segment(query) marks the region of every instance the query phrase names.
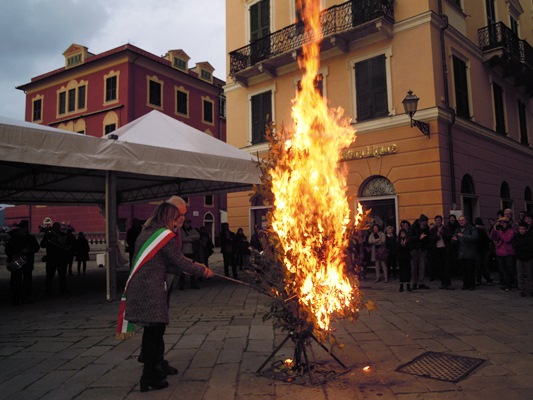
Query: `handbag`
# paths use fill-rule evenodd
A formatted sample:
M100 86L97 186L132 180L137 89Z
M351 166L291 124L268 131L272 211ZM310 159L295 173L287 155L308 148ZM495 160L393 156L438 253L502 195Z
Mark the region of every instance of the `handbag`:
M25 266L27 261L25 256L14 256L11 261L6 264L7 269L11 272L15 272L19 270Z
M389 253L387 248L385 248L387 247L383 245L376 248L376 252L375 255L377 260L383 261L387 261Z

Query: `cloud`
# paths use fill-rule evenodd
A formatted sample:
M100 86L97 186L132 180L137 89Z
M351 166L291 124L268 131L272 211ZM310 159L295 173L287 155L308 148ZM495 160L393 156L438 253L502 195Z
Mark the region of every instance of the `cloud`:
M61 67L64 63L63 52L73 43L87 46L90 52L97 54L130 42L146 51L161 56L169 50L181 48L191 57L191 67L197 62L208 61L215 67L215 76L226 80L225 19L225 2L218 0L161 0L155 1L135 0L0 0L0 53L2 57L0 64L0 115L24 120L24 94L14 87L30 82L31 78Z

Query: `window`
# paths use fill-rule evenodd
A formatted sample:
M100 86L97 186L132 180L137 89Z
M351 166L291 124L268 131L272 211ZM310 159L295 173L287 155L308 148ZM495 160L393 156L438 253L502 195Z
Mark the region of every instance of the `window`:
M209 71L202 69L201 70L201 79L208 81L211 81L212 79L212 75Z
M526 104L520 100L518 100L519 125L520 137L520 143L527 145L529 144L528 136L527 123L527 113Z
M505 119L504 108L504 104L503 89L497 84L493 82L494 111L495 115L495 131L500 134L506 134Z
M58 114L65 114L66 112L66 92L63 91L58 94Z
M80 53L78 54L77 54L68 58L67 61L67 67L71 67L82 63L82 54Z
M110 102L116 100L117 100L117 75L106 78L105 83L105 102Z
M87 82L85 81L77 82L73 80L66 85L60 88L58 92L57 115L61 115L68 113L78 112L86 108L87 96Z
M250 26L250 43L252 43L251 50L251 63L253 65L260 61L268 58L270 54L270 43L263 41L257 41L260 39L266 37L270 34L270 0L262 0L252 5L249 10Z
M220 96L219 99L219 116L222 118L226 118L226 100L225 96Z
M158 107L162 107L162 83L159 82L149 78L148 83L148 101L149 105L155 106Z
M116 130L116 124L108 124L104 126L105 135L106 135Z
M387 88L386 65L385 54L356 63L355 67L356 98L357 108L357 121L360 122L376 118L383 117L388 115L388 105Z
M33 101L33 107L32 120L33 122L38 121L40 121L42 118L42 99L40 98Z
M270 0L262 0L250 6L250 43L256 40L269 35L270 31Z
M514 34L518 36L519 34L519 27L518 20L512 16L510 16L510 21L511 29Z
M206 195L204 199L204 205L207 206L213 206L214 204L214 202L213 195Z
M468 87L467 74L467 66L465 62L461 59L453 55L454 86L455 90L456 104L456 111L458 116L465 118L470 118L469 101Z
M213 118L213 103L211 100L203 99L203 114L202 119L203 117L203 122L213 124L214 119Z
M173 60L173 64L175 68L185 71L187 70L187 63L183 60L177 57L174 57Z
M486 12L487 21L487 25L491 25L496 23L497 22L496 18L494 0L485 0Z
M184 115L188 115L188 92L187 92L180 90L176 90L176 113Z
M265 132L266 130L266 126L271 122L272 114L272 91L268 91L251 97L252 137L252 144L256 144L266 142Z
M71 89L69 90L68 91L68 109L67 107L68 112L72 112L75 111L76 107L76 89Z
M77 103L78 109L85 109L86 105L86 86L84 85L78 87L78 105Z
M510 193L510 188L507 182L503 181L500 188L501 208L504 209L512 209L513 202L512 201Z

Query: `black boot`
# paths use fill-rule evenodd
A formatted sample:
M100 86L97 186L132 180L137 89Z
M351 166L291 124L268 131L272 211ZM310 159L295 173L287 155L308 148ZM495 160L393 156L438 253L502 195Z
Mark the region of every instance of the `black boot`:
M161 377L160 372L154 367L147 366L147 364L145 363L142 375L140 381L140 392L146 392L152 388L158 390L164 389L164 388L168 387L168 383L165 379Z
M399 292L403 292L404 291L404 287L403 283L401 283L399 288Z
M411 290L411 287L409 282L407 285L407 291L411 292L412 288Z

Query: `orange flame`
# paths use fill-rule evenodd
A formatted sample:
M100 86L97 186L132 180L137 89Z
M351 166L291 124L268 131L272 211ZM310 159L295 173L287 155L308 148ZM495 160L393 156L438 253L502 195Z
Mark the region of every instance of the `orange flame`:
M343 110L339 108L335 110L329 109L325 100L315 87L319 66L321 33L319 0L307 0L301 8L305 26L305 37L315 39L304 47L299 65L302 72L301 89L293 100L292 115L295 124L284 144L284 152L271 173L273 194L275 198L271 221L283 247L283 263L293 278L287 285L295 285L300 303L310 311L321 329L328 330L332 313L350 306L355 290L344 273L345 253L348 242L346 231L350 216L350 210L346 194L346 182L347 170L339 167L341 151L355 141L355 133L348 120L343 118Z

